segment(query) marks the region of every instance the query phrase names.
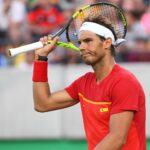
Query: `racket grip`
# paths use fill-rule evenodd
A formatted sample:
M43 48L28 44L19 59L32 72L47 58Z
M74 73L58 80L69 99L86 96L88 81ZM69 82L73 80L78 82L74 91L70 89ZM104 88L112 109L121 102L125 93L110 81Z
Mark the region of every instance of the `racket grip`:
M38 41L40 42L37 42L30 44L22 46L15 48L13 48L9 49L9 54L10 56L14 56L21 53L35 50L36 49L42 48L43 46L42 42Z

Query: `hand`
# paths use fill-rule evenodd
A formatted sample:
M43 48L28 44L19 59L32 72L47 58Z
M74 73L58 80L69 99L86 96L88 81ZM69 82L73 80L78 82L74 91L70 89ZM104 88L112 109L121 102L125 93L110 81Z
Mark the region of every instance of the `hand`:
M45 36L41 38L40 39L41 42L43 43L44 47L40 49L38 49L35 51L35 55L48 56L49 53L53 51L56 46L57 40L58 42L59 37L55 37L51 43L49 44L48 45L48 40L51 40L52 39L50 35L49 36Z

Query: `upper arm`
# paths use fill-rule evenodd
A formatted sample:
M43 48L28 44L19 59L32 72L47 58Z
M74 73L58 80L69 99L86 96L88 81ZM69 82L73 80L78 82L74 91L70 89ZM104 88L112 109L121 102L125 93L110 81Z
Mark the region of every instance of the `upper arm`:
M131 123L133 119L134 113L133 111L125 111L120 113L114 114L112 114L110 118L110 134L114 135L116 138L117 139L124 143L125 143Z
M50 94L45 101L43 98L42 104L41 102L40 106L38 102L37 105L35 107L36 110L42 112L44 112L54 110L65 108L76 104L78 103L78 101L73 99L68 93L66 90L60 90L62 91L58 91Z

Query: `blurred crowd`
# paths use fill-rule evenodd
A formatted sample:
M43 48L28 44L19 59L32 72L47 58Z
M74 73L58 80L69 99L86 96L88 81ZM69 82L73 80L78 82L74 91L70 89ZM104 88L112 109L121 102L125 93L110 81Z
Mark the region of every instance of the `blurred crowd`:
M22 69L26 69L31 68L34 60L34 51L18 55L12 58L9 57L8 53L8 49L14 47L19 47L17 46L28 44L32 42L38 41L42 36L55 33L57 31L62 27L74 11L81 5L87 4L93 2L102 2L102 0L46 0L0 0L0 67L13 66ZM110 2L111 2L120 6L124 11L127 19L128 25L128 31L126 36L127 42L117 48L116 61L121 62L146 62L150 61L150 0L104 0ZM75 64L82 63L79 53L68 50L58 47L49 56L49 64Z

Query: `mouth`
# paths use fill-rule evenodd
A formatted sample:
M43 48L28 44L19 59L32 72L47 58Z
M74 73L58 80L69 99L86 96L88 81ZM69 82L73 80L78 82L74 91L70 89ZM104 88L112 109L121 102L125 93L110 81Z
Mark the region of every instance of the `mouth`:
M87 54L83 54L85 55L81 55L82 59L84 60L89 59L87 58L91 55Z
M91 54L89 53L81 53L81 57L85 58L86 57L91 56Z

